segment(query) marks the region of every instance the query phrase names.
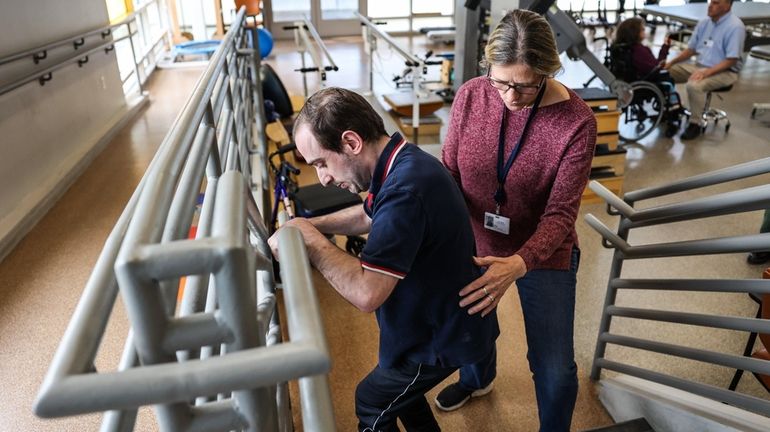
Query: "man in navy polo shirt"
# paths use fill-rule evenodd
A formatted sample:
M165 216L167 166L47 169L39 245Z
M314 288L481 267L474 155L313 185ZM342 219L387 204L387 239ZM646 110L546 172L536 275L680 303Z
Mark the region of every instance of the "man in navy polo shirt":
M440 431L424 394L454 372L459 367L480 360L492 350L499 331L495 312L482 318L480 314L470 315L459 304L459 291L481 274L470 258L475 255L474 240L464 199L454 180L437 159L404 140L399 133L387 136L382 120L364 98L350 90L327 88L316 93L307 101L295 122L294 136L298 150L310 165L314 166L322 185L332 184L356 193L369 190L365 204L309 220L297 218L285 224L302 230L311 263L345 299L362 311L375 312L380 329L379 363L359 384L356 391L356 411L359 421L359 431L397 431L396 418L410 431ZM349 235L370 234L360 260L346 253L328 241L322 232ZM274 253L279 246L275 234L269 241Z

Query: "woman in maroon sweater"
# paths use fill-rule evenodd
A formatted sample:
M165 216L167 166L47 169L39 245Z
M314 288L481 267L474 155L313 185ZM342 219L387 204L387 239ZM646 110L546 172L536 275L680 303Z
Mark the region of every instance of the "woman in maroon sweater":
M540 15L524 10L516 10L506 15L491 35L485 51L487 76L471 79L460 88L453 103L448 133L443 148L443 161L462 189L469 209L477 246L476 263L486 269L484 275L460 291L460 305L468 308L469 313L492 314L509 287L516 283L521 301L529 350L527 355L535 384L541 431L568 431L577 394L577 377L573 345L573 330L576 278L579 256L575 223L583 190L587 182L596 140L596 124L592 111L575 93L553 78L561 66L552 30ZM472 396L480 396L491 391L495 374L496 352L491 352L484 361L461 369L460 381L445 388L436 398L437 407L444 410L458 409Z
M647 38L644 19L637 17L624 20L617 28L614 45L621 44L627 46L630 51L631 60L633 67L637 74L636 79L640 79L656 81L657 77L652 73L657 70L660 70L667 57L670 47L670 38L667 37L656 58L653 54L650 48L641 43Z

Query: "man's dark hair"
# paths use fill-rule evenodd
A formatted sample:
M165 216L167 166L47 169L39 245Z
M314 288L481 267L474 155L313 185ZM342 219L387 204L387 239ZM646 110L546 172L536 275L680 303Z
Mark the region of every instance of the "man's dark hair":
M301 125L307 124L322 148L338 153L342 153L342 133L347 130L355 131L366 143L373 143L383 136L387 136L382 119L364 97L350 90L334 87L330 87L321 90L311 96L306 102L295 121L294 128L295 133Z

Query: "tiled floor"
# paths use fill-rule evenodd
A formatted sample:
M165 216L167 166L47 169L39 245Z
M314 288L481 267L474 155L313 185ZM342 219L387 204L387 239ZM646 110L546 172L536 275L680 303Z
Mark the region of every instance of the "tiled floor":
M156 73L150 87L152 103L131 126L127 127L44 219L0 265L0 389L5 397L0 409L0 431L81 431L98 429L99 415L59 420L39 420L31 413L31 406L51 358L106 237L197 78L201 70L167 70ZM719 103L729 111L733 125L728 136L718 130L690 143L655 135L629 147L625 189L630 191L770 155L769 130L766 123L748 118L752 102L758 99L770 100L768 85L770 63L748 58L739 84ZM495 390L487 397L475 400L457 413L438 413L438 420L446 431L483 430L536 431L536 406L528 367L519 301L512 289L500 304L501 327L499 373ZM581 430L611 422L595 396L595 385L587 379L593 353L611 252L601 247L598 236L583 221L583 215L590 212L613 228L617 220L605 214L602 204L584 205L577 224L583 253L578 285L575 338L581 388L572 429ZM334 363L331 380L339 431L354 430L353 394L357 381L376 363L376 324L372 315L361 314L343 300L321 279L315 279ZM761 268L747 265L742 254L687 259L643 260L626 264L625 276L757 278ZM673 295L634 292L620 295L619 304L751 316L755 313L755 305L744 295L691 294ZM682 223L661 229L642 229L628 240L633 244L640 244L751 233L758 229L761 213L756 212L689 223ZM655 332L684 344L740 354L746 335L728 331L696 332L684 326L644 326L618 319L616 329L623 333ZM368 87L368 64L358 37L329 40L327 46L342 70L329 73L328 84L356 88ZM641 364L726 387L732 371L685 361L663 359L631 350L612 349L609 356ZM278 42L268 61L273 64L291 93L302 93L299 56L288 43ZM392 74L400 73L404 65L395 53L383 47L375 62L376 92L392 92ZM565 59L565 72L558 78L570 86L578 86L589 76L584 66ZM106 341L103 356L111 358L120 351L123 329L116 329ZM762 397L768 397L751 376L746 376L738 389ZM156 430L152 412L146 408L140 415L138 430ZM426 50L422 37L411 41L398 40L419 54ZM767 176L737 183L744 187L768 182ZM731 190L721 185L708 191ZM309 80L311 91L317 87L317 81Z

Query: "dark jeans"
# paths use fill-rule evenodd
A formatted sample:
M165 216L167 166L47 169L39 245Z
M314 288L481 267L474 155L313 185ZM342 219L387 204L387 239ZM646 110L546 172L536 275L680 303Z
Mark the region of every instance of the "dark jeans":
M516 282L522 305L528 349L527 356L535 385L541 432L569 431L578 390L577 369L574 359L574 348L573 341L576 277L580 256L580 250L574 247L570 270L532 270ZM496 352L476 364L460 368L460 385L468 390L473 390L485 387L495 378Z
M424 432L433 432L441 430L424 395L458 369L405 362L397 367L386 369L377 366L358 384L355 397L356 413L359 420L358 430L362 432L388 432L399 431L396 420L400 419L407 431Z

